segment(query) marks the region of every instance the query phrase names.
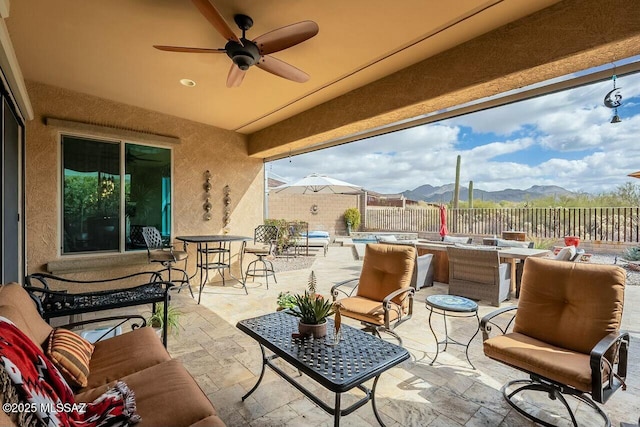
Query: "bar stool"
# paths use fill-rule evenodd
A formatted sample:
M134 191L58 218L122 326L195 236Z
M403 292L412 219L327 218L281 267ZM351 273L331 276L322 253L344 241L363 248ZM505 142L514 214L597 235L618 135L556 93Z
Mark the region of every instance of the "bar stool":
M172 245L164 245L161 235L158 229L154 227L146 226L142 228L142 235L147 248L149 262L153 262L160 263L164 268L158 272L168 271L168 281L174 283L174 282L181 283L177 290L180 291L184 286L188 287L192 297L194 297L190 284L188 275L185 270L173 267L175 263L182 261L187 259L188 255L186 251L180 251L174 250ZM179 280L172 280L171 275L171 270L176 270L182 273L183 278Z
M249 263L244 277L252 276L254 282L256 276L264 277L266 282L266 286L268 290L268 277L272 275L276 284L277 281L273 264L267 257L275 255L279 234L279 230L277 226L267 225L261 225L254 229L254 240L253 245L247 245L244 249L244 254L253 254L259 258Z

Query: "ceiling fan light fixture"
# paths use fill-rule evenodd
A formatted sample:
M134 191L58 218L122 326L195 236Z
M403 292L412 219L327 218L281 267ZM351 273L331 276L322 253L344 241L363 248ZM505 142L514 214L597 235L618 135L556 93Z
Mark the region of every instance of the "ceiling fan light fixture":
M226 54L233 62L227 78L227 87L236 87L241 84L245 73L251 66L255 65L262 70L283 78L300 83L308 81L309 77L306 73L287 63L276 58L266 56L267 60L262 59L267 55L287 49L314 37L320 29L315 22L307 20L288 25L265 33L256 38L246 39L246 32L253 27L253 19L247 15L241 14L234 15L234 21L242 33L241 37L237 37L224 18L211 2L213 0L192 0L196 7L215 29L221 35L228 41L224 48L207 48L176 46L154 45L154 48L162 51L188 53L211 54ZM182 84L189 87L195 86L195 82L184 83L189 79L183 79Z
M242 70L247 70L250 66L254 64L254 59L252 56L239 53L239 54L234 55L232 59L235 64Z

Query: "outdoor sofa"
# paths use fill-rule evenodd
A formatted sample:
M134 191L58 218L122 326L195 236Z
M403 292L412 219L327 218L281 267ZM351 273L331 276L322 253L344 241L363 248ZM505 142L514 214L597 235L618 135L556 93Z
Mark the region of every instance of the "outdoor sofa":
M140 421L135 425L139 427L152 426L224 426L211 402L179 361L173 360L152 328L143 327L96 343L88 365L88 375L84 378L86 386L73 388L75 403L92 402L119 381L123 381L135 394L135 401ZM19 283L0 285L0 316L9 320L38 347L46 352L54 329L41 318L28 292ZM1 402L14 402L22 397L7 377L7 373L0 363ZM30 416L24 412L8 414L4 410L0 414L0 426L13 426L24 425L24 418L19 421L17 417ZM26 348L31 344L8 343Z

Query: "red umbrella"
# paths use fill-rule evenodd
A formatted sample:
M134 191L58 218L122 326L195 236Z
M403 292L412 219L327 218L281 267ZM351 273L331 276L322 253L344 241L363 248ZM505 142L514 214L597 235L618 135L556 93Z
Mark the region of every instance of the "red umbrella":
M447 226L446 207L446 206L441 204L439 207L440 215L440 233L441 237L443 237L448 234Z

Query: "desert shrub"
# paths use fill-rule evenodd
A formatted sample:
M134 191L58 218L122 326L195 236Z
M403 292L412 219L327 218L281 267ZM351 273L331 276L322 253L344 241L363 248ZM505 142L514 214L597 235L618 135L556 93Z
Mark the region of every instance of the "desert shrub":
M351 229L353 230L357 230L360 225L360 211L356 208L348 208L344 213L345 222L348 226L349 222L351 225Z

